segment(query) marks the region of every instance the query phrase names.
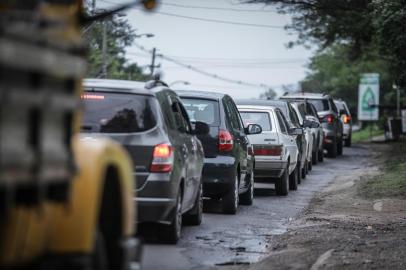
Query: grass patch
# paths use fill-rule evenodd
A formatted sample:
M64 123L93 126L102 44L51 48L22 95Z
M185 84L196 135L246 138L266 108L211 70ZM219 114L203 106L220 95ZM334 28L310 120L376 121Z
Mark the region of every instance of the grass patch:
M352 133L352 142L356 143L359 142L366 141L370 140L371 136L371 132L369 128L365 128L365 129L360 130ZM379 136L384 134L384 131L382 130L373 129L372 132L372 137Z
M388 153L382 153L388 157L388 158L384 165L383 174L373 177L369 179L364 179L361 183L358 189L358 193L362 196L368 198L376 198L393 197L406 198L406 141L401 142L393 143L389 149Z

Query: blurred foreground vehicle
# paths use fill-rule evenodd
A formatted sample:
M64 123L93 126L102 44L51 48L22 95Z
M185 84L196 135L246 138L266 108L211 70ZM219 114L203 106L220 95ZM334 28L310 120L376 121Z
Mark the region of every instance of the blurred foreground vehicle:
M204 161L203 176L203 196L222 200L223 212L227 214L236 214L239 203L249 205L253 203L254 189L254 157L250 150L252 148L248 139L247 134L257 134L262 132L261 126L255 125L251 125L245 128L244 127L235 104L231 97L225 94L197 91L177 91L187 111L192 122L203 122L209 125L210 129L209 133L198 137L203 143L205 157Z
M343 125L341 121L339 116L339 112L331 96L325 94L311 93L293 93L291 94L287 93L279 99L284 100L305 100L313 104L316 109L325 134L324 141L324 147L328 152L328 157L334 158L342 154L343 148Z
M343 123L343 138L345 146L350 147L351 147L352 141L352 119L351 114L345 101L339 100L333 100L336 105L339 111L340 116Z
M0 3L0 208L0 269L130 269L130 261L140 254L138 242L133 238L135 211L133 201L133 183L131 160L119 145L107 140L84 140L77 136L80 124L79 99L81 91L81 80L86 70L85 50L81 40L80 25L86 19L82 13L82 2L75 0L53 1L16 1L8 0Z
M295 139L290 135L296 135L300 134L304 131L299 128L289 128L285 118L280 110L276 108L268 106L244 105L237 105L245 125L258 124L262 127L263 132L261 134L249 135L249 141L253 144L255 159L255 181L268 182L274 182L277 195L287 195L289 189L296 190L299 182L300 172L299 151Z
M134 162L133 172L137 177L136 189L137 193L135 200L138 204L138 222L150 222L163 224L159 237L166 242L176 243L181 234L182 218L191 225L200 225L202 218L203 205L201 176L204 156L202 144L196 136L205 136L208 132L209 127L205 123L197 122L192 127L187 113L178 96L164 84L149 82L152 87L145 88L145 83L128 81L88 79L85 83L85 94L82 96L85 108L82 132L89 138L109 137L123 145L128 151Z

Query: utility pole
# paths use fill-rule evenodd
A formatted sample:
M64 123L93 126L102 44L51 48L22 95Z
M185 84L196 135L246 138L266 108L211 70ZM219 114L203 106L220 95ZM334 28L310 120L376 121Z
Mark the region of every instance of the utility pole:
M107 22L105 21L103 21L103 32L102 49L102 74L103 78L106 78L107 76Z
M150 67L150 76L152 77L154 73L154 69L156 66L155 67L156 53L156 48L154 47L152 51L152 59Z

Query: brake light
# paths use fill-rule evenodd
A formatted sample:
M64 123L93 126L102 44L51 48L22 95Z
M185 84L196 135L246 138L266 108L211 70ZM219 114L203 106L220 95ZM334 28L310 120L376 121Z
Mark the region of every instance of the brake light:
M219 152L228 152L232 150L234 142L233 143L233 138L230 132L226 130L220 130L219 133L219 148L218 146Z
M344 115L343 118L343 122L346 124L350 122L351 118L352 117L348 115Z
M153 153L153 159L150 168L150 172L160 173L164 173L172 171L173 161L174 158L173 147L168 144L164 143L165 144L160 144L155 146Z
M323 122L327 122L328 124L332 124L334 121L334 115L328 115L324 116L321 120Z
M273 147L261 148L255 148L254 150L254 154L257 156L281 156L283 151L283 146L271 146Z
M83 99L101 100L103 100L105 97L103 95L89 94L82 94L81 97Z

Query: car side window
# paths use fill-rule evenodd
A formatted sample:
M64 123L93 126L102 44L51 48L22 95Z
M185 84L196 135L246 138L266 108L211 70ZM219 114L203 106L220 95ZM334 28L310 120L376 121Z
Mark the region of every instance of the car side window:
M178 101L178 105L180 109L180 111L183 121L185 127L186 133L191 133L191 127L189 117L186 110L183 105L180 101Z
M335 104L332 99L329 99L329 102L331 107L334 112L338 113L338 110Z
M240 124L239 121L240 121L238 113L234 108L233 104L230 100L226 99L225 98L224 106L225 104L225 109L226 113L231 125L231 129L232 128L236 130L241 130Z
M276 111L276 115L278 120L281 131L281 132L286 134L287 132L287 128L286 124L282 115L279 111Z
M181 132L186 133L186 132L190 132L190 127L182 114L181 104L180 103L176 98L172 98L172 100L171 109L174 116L175 128L176 129Z
M294 110L289 103L288 108L288 109L290 116L292 124L298 126L300 125L300 123L295 111Z

